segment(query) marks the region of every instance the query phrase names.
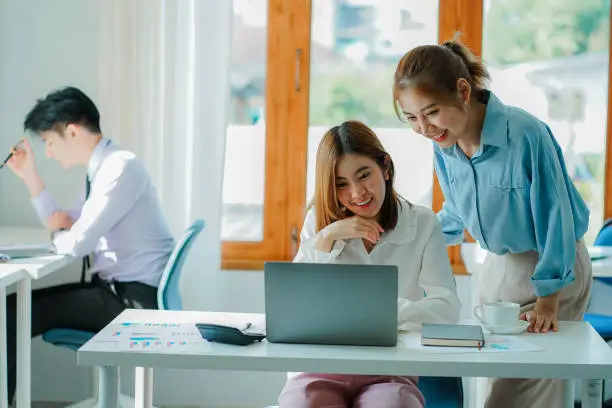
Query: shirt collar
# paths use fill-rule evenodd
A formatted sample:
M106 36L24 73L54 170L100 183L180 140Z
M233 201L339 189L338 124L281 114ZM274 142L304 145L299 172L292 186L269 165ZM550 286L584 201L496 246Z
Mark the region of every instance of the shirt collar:
M491 91L485 89L483 96L487 104L484 121L481 133L481 145L487 145L499 147L507 147L507 138L508 120L506 114L507 108L500 99ZM456 144L447 148L439 148L442 152L448 155L457 157L459 147Z
M399 212L397 225L394 229L382 235L381 240L384 242L395 244L403 244L411 242L415 239L417 230L417 220L411 204L403 200L400 200L401 205L398 209Z
M106 155L106 148L111 144L109 139L102 138L93 150L92 155L89 162L88 167L87 175L90 181L94 179L101 164Z
M499 100L495 94L489 91L485 91L488 95L488 101L481 136L481 144L499 147L506 147L508 135L507 133L508 125L508 120L506 114L506 106Z

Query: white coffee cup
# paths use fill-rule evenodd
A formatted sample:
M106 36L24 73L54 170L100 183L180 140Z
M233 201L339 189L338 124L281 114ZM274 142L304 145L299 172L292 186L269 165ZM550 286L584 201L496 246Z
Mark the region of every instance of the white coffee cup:
M500 326L515 326L519 324L520 304L509 302L490 302L475 307L473 312L483 325Z

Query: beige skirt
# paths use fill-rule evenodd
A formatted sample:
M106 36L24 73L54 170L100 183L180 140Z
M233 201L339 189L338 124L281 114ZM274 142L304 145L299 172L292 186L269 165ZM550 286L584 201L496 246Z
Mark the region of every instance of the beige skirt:
M489 252L478 274L478 299L480 303L496 301L509 301L521 304L521 313L532 310L535 306L536 297L531 286L531 277L539 257L535 250L520 254L508 254L500 256ZM550 379L510 379L500 378L490 380L490 391L485 404L485 408L520 408L524 407L537 408L562 407L562 381ZM582 239L576 242L576 258L574 270L575 281L563 289L560 295L558 316L559 320L582 320L589 301L592 282L592 270L589 254Z

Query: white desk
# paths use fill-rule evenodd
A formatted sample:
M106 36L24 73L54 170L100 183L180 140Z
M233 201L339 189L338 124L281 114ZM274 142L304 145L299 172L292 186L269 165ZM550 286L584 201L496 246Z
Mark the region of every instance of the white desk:
M68 265L75 259L66 255L50 255L47 256L32 258L17 259L10 262L10 264L23 269L26 270L32 279L40 279Z
M588 247L591 257L601 256L605 257L601 259L596 259L592 260L593 276L596 277L612 277L612 247Z
M17 282L17 377L16 400L18 408L29 408L31 404L31 279L38 279L62 268L71 262L73 258L63 255L54 255L37 258L18 259L7 263L0 263L0 299L6 298L6 286ZM49 240L49 233L43 228L2 227L0 231L0 245L15 244L37 244ZM0 349L3 373L6 373L6 324L2 324L0 331ZM0 407L6 407L6 384L3 380L0 386L1 398ZM4 299L0 312L0 322L6 322L6 301Z
M9 263L3 265L18 265L28 271L32 279L40 279L70 264L73 260L71 257L63 255L50 255L42 257L18 259L13 260ZM21 244L27 245L44 243L49 241L49 232L45 229L41 227L0 227L0 246L4 245Z
M119 351L109 342L96 342L96 336L78 351L78 365L101 366L100 387L100 407L118 407L118 366L148 367L148 372L138 378L136 387L145 390L139 407L150 407L152 399L152 368L266 371L281 372L290 371L359 374L479 377L554 378L583 380L583 408L597 407L601 400L602 383L600 379L609 376L612 371L612 351L587 322L562 322L559 333L537 334L525 334L533 344L542 347L545 351L521 353L468 353L446 354L424 353L399 347L355 347L273 344L265 342L243 347L213 343L203 346L202 352L178 353ZM156 323L190 323L203 322L241 324L263 320L262 315L201 312L192 312L128 309L118 316L111 324L127 322ZM565 407L573 407L573 387L568 383Z

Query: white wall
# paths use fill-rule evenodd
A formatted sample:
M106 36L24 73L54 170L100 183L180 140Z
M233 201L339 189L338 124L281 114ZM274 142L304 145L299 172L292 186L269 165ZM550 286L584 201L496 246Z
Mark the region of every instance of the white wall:
M77 85L92 97L96 98L97 86L95 73L98 62L96 58L97 29L96 25L97 1L59 0L51 2L36 0L0 0L0 151L3 156L22 135L24 116L37 100L51 90L66 85ZM19 181L6 168L0 172L0 225L33 225L37 223L33 210L24 204L28 194ZM64 194L74 192L81 182L82 172L75 171L66 175L57 171L59 166L50 160L44 160L40 143L35 143L36 152L40 158L38 162L41 173L52 175L45 180L60 202L70 202L71 197ZM62 174L61 181L57 174Z
M97 64L95 46L97 39L97 29L96 25L97 1L56 0L52 2L29 0L0 0L0 154L3 160L11 145L21 137L24 116L33 105L35 100L55 88L65 85L76 85L95 98L98 89L95 75ZM87 369L77 369L75 355L55 348L37 340L33 346L33 395L36 400L40 397L77 398L84 397L88 384ZM6 168L0 171L0 225L39 225L34 211L28 203L27 191L16 177ZM34 143L39 169L45 177L48 186L61 204L68 204L81 186L83 172L62 173L56 163L43 157L42 143ZM78 279L78 268L72 267L44 282L34 282L35 287Z
M96 56L99 1L90 0L0 0L0 152L5 152L21 135L23 118L37 98L62 85L74 85L80 87L95 100L99 92L97 71L104 68L104 61L99 61ZM167 405L186 405L210 407L261 407L274 401L284 382L284 373L277 373L181 371L166 370L155 373L155 403ZM261 272L220 271L192 261L187 264L189 282L183 282L183 287L187 287L185 304L192 309L245 312L264 312L263 279ZM90 391L88 369L76 367L76 357L74 353L45 344L39 339L33 343L33 400L75 401L86 397ZM15 225L36 225L38 221L33 210L27 203L27 193L21 184L8 170L0 171L0 226ZM66 174L53 162L43 157L40 143L35 148L38 155L38 163L48 186L61 203L69 203L81 187L83 172L77 171ZM35 286L54 284L78 279L78 267L74 266L47 280L36 282ZM207 244L217 237L205 234L193 251L207 251ZM123 389L130 394L133 385L129 374L123 377ZM458 279L459 288L466 294L467 286L464 279Z

